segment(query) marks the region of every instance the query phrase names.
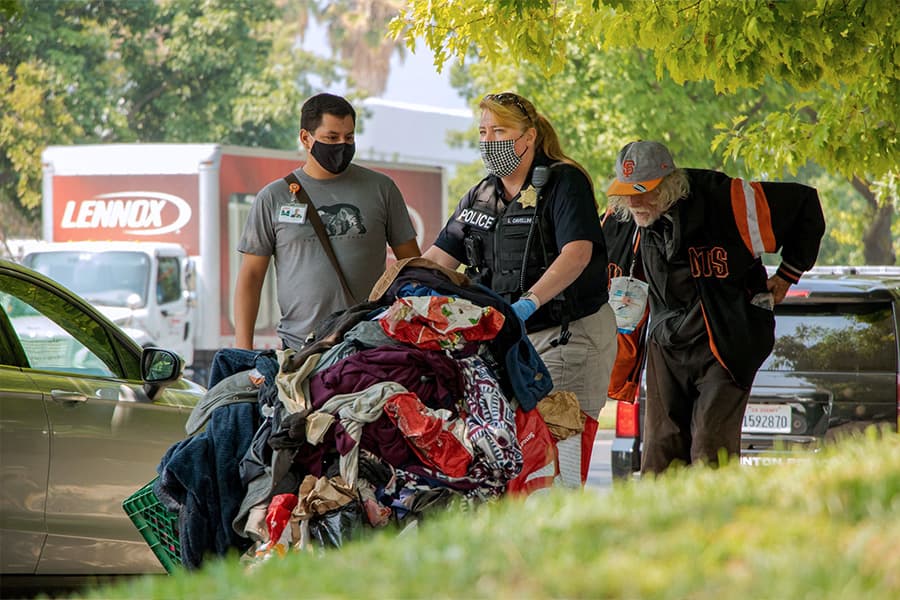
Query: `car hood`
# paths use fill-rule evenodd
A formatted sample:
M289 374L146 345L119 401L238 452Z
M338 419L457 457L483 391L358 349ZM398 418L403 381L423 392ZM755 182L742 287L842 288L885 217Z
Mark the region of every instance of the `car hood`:
M105 316L114 322L119 325L133 315L133 311L127 307L110 306L94 303L92 301L92 305Z

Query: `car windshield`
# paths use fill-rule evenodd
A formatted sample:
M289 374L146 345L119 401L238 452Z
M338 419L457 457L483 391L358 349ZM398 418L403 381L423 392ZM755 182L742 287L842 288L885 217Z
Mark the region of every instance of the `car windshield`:
M897 346L890 304L875 304L780 305L776 314L776 339L773 351L762 366L760 370L779 371L828 372L894 372L897 362Z
M55 280L80 295L93 304L114 307L145 306L149 286L150 266L150 258L142 252L129 252L113 251L103 252L57 251L53 252L38 252L28 255L24 261L27 266Z

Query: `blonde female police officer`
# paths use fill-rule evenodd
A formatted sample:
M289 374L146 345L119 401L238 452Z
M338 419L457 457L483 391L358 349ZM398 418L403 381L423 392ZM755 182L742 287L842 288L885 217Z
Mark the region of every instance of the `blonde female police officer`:
M615 356L615 319L607 301L606 267L607 257L591 180L583 168L563 153L556 131L528 100L514 93L489 94L481 100L480 150L488 175L469 190L431 248L423 256L451 269L465 263L469 277L487 286L512 303L516 314L525 321L526 332L551 373L555 390L574 392L583 411L596 419L604 404L611 366ZM563 483L576 487L580 482L580 451L576 444L559 447Z

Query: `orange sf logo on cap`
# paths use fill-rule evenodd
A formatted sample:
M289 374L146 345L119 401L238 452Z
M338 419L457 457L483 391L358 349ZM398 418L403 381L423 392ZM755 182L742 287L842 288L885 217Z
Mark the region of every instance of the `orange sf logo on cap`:
M634 171L635 165L634 161L629 159L624 161L622 168L623 174L627 177L631 176Z

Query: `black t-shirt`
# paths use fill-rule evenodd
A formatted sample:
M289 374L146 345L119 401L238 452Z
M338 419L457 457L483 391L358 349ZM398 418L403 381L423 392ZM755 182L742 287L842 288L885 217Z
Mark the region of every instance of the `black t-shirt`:
M587 267L570 287L574 287L582 309L588 309L587 314L597 310L608 300L606 275L607 259L605 243L592 187L588 178L575 166L563 163L553 166L543 202L548 203L546 214L551 217L558 253L567 243L583 240L592 242L594 246L591 259ZM463 263L467 264L464 242L465 225L457 220L460 211L470 206L475 191L480 184L470 189L460 202L456 210L436 239L435 245ZM490 174L486 179L495 189L494 199L498 215L502 214L510 203L503 200L501 179ZM554 162L542 154L536 156L522 189L530 187L532 174L535 166L543 165L550 166ZM518 195L510 202L518 199Z

